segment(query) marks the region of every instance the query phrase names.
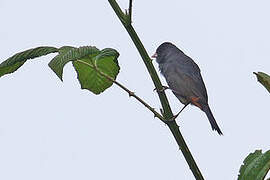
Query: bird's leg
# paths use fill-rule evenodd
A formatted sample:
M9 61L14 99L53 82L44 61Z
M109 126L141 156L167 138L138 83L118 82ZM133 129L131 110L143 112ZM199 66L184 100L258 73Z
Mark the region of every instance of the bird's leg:
M183 108L174 116L168 121L172 121L176 119L179 115L190 103L186 103L188 104L185 104Z
M157 88L154 88L153 92L154 91L162 92L168 89L171 89L167 86L162 86L162 89L161 90L157 90Z

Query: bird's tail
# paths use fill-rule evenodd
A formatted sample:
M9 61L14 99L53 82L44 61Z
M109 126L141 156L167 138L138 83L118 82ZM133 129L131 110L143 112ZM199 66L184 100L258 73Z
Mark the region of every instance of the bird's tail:
M203 110L206 114L208 118L211 125L212 129L217 131L219 135L223 135L223 134L220 129L210 109L209 105L207 105L203 107Z

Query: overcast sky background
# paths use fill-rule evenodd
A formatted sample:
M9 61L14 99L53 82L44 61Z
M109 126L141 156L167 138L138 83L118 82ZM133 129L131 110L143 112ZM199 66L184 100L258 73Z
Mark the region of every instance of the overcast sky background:
M172 180L194 180L193 176L167 127L157 119L154 119L152 114L134 99L128 97L126 93L114 85L98 97L87 90L81 90L72 66L68 64L64 70L64 84L46 65L56 54L54 54L29 61L15 73L0 78L0 180L78 180L101 179L135 180L139 179ZM178 119L181 131L206 180L236 180L240 166L247 155L256 149L269 150L269 129L270 125L269 112L270 95L256 80L253 71L262 71L270 73L270 37L269 10L270 2L266 0L251 1L243 0L216 1L212 0L197 1L193 0L185 1L168 0L164 1L142 1L134 0L133 25L149 54L153 54L158 45L165 41L171 41L195 60L200 67L208 90L209 104L225 136L220 136L212 130L205 114L195 107L187 107ZM65 45L77 46L94 45L101 49L109 47L117 49L120 53L119 62L121 69L117 79L154 107L160 109L160 104L152 82L141 59L130 38L106 0L93 0L59 1L49 0L44 1L26 0L0 0L0 58L1 62L16 53L34 47L47 45L58 47ZM170 91L166 91L172 108L175 113L183 106ZM128 8L128 0L118 0L122 8ZM163 83L166 84L164 78L160 76Z

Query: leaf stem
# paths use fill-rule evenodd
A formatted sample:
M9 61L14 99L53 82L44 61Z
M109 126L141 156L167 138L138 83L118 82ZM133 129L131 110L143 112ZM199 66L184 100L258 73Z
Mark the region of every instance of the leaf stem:
M163 116L156 111L154 111L156 110L152 107L142 99L136 95L135 94L135 93L131 91L123 85L108 75L98 69L99 68L94 65L94 64L92 65L88 63L81 60L77 60L77 62L79 62L88 66L92 68L101 75L105 77L105 78L119 86L121 88L128 93L130 97L134 97L137 100L147 108L154 114L154 117L156 117L160 119L161 121L165 121L164 120Z
M152 61L145 49L137 34L134 29L131 23L127 20L126 16L122 11L118 4L115 0L108 0L111 6L123 25L127 31L136 47L139 52L146 67L148 71L157 90L158 95L163 109L163 113L165 121L162 121L167 124L175 139L187 162L194 176L197 180L202 180L204 179L186 143L183 137L175 120L170 120L174 117L170 106L168 100L164 91L162 91L163 87L158 76L156 71L152 63ZM131 6L131 4L128 5Z

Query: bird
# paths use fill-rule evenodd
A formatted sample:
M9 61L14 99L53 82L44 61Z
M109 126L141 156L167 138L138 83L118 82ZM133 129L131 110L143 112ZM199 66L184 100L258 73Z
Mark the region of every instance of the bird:
M212 129L216 131L219 135L223 135L223 134L218 125L212 113L208 103L208 97L207 92L201 73L199 66L193 61L193 59L188 56L176 46L170 42L164 42L157 48L155 54L151 58L156 58L156 62L158 63L159 69L161 73L165 78L168 85L168 87L163 89L170 89L173 93L184 106L180 112L189 104L194 105L202 110L206 115L211 125Z

